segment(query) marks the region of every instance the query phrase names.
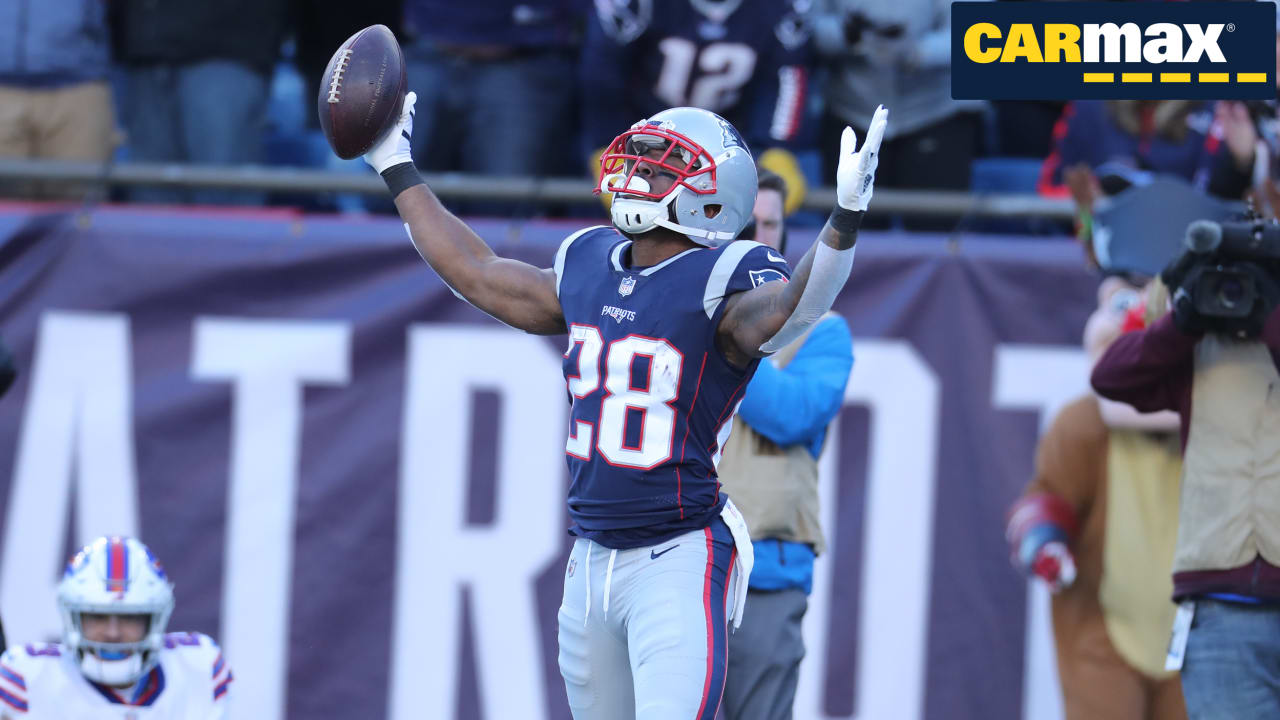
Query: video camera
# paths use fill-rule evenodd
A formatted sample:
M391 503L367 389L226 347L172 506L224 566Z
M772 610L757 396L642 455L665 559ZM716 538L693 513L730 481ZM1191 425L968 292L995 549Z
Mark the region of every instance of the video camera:
M1185 238L1185 251L1160 274L1171 293L1175 323L1186 332L1212 332L1244 338L1258 337L1267 318L1280 301L1280 224L1250 213L1244 219L1219 222L1200 219L1189 224Z

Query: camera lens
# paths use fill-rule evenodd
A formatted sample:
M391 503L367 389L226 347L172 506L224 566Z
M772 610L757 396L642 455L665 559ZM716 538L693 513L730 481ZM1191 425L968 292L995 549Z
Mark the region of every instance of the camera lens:
M1217 294L1219 302L1222 306L1228 309L1234 309L1244 300L1245 290L1243 285L1238 279L1232 278L1224 278L1219 286Z

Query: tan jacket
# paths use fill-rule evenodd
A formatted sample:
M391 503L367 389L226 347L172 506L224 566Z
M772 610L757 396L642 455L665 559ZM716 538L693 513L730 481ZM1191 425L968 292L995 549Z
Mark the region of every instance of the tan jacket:
M718 468L719 478L726 491L745 518L753 541L768 538L810 544L818 555L825 551L826 545L819 519L818 478L817 462L804 443L782 448L757 432L739 417L735 417L731 433ZM791 362L809 336L808 332L770 358L763 360L783 369Z
M1280 376L1267 346L1259 342L1232 342L1207 334L1196 346L1190 427L1185 451L1180 522L1174 561L1174 572L1233 569L1251 562L1259 555L1273 565L1280 565Z

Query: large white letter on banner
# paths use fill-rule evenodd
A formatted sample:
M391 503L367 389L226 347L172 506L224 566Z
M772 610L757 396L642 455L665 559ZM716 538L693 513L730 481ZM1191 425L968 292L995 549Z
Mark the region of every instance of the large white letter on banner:
M0 602L10 643L50 640L61 635L61 622L56 609L56 583L63 565L72 469L76 470L76 543L84 543L103 534L138 535L136 473L133 442L131 362L128 316L116 313L47 312L42 315L36 341L31 380L7 506L0 585Z
M543 340L506 329L415 326L409 335L398 525L397 567L389 719L451 718L456 715L463 585L470 588L479 690L487 718L534 720L545 717L546 703L534 581L559 554L564 531L564 443L567 413L563 384L559 380L561 355ZM491 436L479 440L497 455L497 484L493 526L476 527L466 524L472 399L474 390L495 390L501 398L501 420Z
M845 394L845 403L868 405L871 415L864 530L856 687L858 699L853 718L917 720L923 716L933 531L940 387L937 375L907 341L855 339L856 360ZM840 640L829 633L834 552L818 559L815 568L814 588L803 625L808 657L802 667L795 708L796 720L822 720L828 718L823 701L829 642ZM861 462L862 458L840 458L837 425L829 430L833 435L820 462L821 496L824 530L829 539L836 537L838 464Z
M1041 434L1046 429L1062 407L1088 390L1089 361L1080 348L1004 344L996 347L993 386L993 406L999 409L1025 410L1038 412ZM1053 644L1049 592L1042 582L1028 582L1023 694L1023 719L1028 720L1057 720L1064 717Z
M350 375L350 328L345 323L227 318L200 318L196 319L191 373L196 379L229 381L234 384L232 435L221 640L236 664L235 703L260 720L277 720L283 717L285 692L296 491L304 384L346 384Z

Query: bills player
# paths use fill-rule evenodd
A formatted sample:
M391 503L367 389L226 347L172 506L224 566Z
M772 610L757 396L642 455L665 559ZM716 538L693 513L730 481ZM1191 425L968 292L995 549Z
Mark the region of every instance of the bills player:
M793 274L782 257L756 242L732 242L751 216L757 185L755 163L739 132L723 118L706 110L682 107L660 112L619 135L606 149L598 191L614 194L611 227L590 227L566 237L547 270L497 256L471 229L444 208L419 177L409 155L414 95L409 94L399 125L364 157L385 179L415 247L457 295L511 327L537 334L569 334L563 367L571 408L566 454L570 473L569 510L575 542L568 562L559 619L559 664L575 720L714 718L725 683L727 624L741 624L753 549L742 517L720 490L715 469L738 405L760 358L794 341L827 311L850 273L857 230L867 206L888 111L881 108L860 152L851 129L846 132L837 182L839 206Z
M220 720L225 717L232 674L215 641L199 633L164 633L174 605L172 585L146 545L133 538L103 537L82 549L69 563L58 588L58 602L64 625L63 644L33 644L9 648L0 658L0 718L7 720Z

